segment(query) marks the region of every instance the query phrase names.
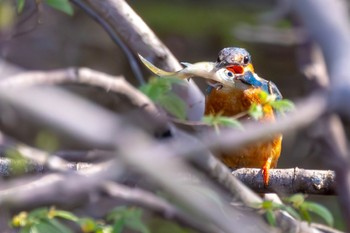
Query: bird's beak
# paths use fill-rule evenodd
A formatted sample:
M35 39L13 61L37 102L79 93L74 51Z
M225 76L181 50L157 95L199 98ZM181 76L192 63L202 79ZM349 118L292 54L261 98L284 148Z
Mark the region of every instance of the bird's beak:
M244 72L244 67L239 65L230 65L232 66L227 66L226 69L234 73L235 74L243 74Z

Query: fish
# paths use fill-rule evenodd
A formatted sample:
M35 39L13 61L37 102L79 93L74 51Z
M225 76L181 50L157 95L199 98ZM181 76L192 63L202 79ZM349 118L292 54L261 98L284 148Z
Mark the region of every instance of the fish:
M193 64L184 62L180 63L186 67L178 71L173 72L169 72L161 69L157 67L143 57L139 53L138 55L141 61L151 72L158 76L163 78L170 77L175 77L183 80L192 78L197 77L203 78L209 81L219 83L224 86L231 87L236 87L242 82L238 82L238 76L231 68L231 70L224 68L217 68L216 62L198 62Z

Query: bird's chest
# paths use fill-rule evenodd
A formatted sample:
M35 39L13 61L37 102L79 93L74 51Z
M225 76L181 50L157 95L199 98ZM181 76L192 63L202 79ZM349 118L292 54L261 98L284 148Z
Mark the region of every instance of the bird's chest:
M253 103L263 105L264 115L264 120L274 120L274 115L271 106L262 103L259 94L263 91L258 88L250 88L245 90L229 88L223 88L219 90L213 89L206 97L206 102L205 115L215 115L220 114L224 116L234 116L248 111L250 107Z

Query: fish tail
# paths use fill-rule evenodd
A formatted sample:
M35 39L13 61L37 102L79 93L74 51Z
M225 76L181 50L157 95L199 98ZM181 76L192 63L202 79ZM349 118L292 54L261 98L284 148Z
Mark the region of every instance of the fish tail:
M151 71L155 74L159 76L172 76L176 74L176 72L168 72L161 69L155 66L139 54L138 55L143 64Z

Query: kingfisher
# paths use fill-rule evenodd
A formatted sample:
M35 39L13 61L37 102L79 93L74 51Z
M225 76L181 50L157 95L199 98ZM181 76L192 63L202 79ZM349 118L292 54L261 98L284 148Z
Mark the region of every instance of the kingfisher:
M212 83L206 96L205 115L215 115L220 114L223 116L235 116L243 112L247 112L252 104L258 104L262 106L264 114L258 121L261 123L273 122L276 120L277 114L269 104L263 102L262 98L260 98L261 92L266 92L278 100L282 99L282 96L276 85L271 81L261 78L255 73L250 54L244 48L231 47L220 50L215 66L217 70L224 68L235 74L235 86L231 87L220 83ZM235 151L219 153L218 156L223 163L232 169L244 167L251 168L261 168L265 186L269 184L269 169L277 166L278 159L281 153L282 135L276 135L273 139L265 141L257 142ZM240 119L243 121L248 121L252 120L247 114Z
M255 72L252 63L251 55L243 48L233 47L228 47L220 51L216 62L200 62L192 64L188 63L181 63L186 67L176 72L168 72L158 68L139 55L142 62L155 74L162 77L177 77L182 79L186 79L194 77L201 77L207 79L209 86L206 97L205 106L205 115L218 115L230 117L241 116L238 120L245 121L252 121L251 117L247 114L241 113L247 113L252 104L262 105L264 115L258 120L261 124L275 121L277 114L269 103L264 103L261 97L262 92L265 92L277 100L282 99L282 95L274 83L258 76ZM233 169L245 167L250 168L261 168L263 177L264 184L268 186L269 180L269 169L276 167L281 151L282 135L277 135L272 139L253 143L243 148L228 152L218 152L217 157L227 166Z

